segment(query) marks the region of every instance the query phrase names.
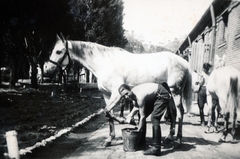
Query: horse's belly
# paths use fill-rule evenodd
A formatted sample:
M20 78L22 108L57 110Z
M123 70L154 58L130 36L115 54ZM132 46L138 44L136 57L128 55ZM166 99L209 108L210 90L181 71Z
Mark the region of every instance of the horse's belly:
M159 83L166 82L167 80L167 75L163 74L157 75L145 74L141 76L128 76L126 79L126 83L130 85L131 86L133 86L144 83L151 83L151 82L155 83Z

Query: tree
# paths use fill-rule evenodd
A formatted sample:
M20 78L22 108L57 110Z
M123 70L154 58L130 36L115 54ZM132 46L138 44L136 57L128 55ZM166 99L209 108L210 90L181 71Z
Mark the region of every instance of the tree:
M7 65L11 70L11 86L14 86L17 76L21 74L14 69L21 67L25 69L31 66L32 70L31 80L33 88L37 88L36 75L36 67L38 63L42 69L44 63L49 55L49 51L55 41L56 34L61 32L65 35L69 35L73 38L78 40L93 41L108 46L115 46L124 47L127 41L124 35L124 31L122 27L123 4L122 0L62 0L50 0L46 1L38 0L27 0L23 1L15 0L2 0L0 6L0 19L1 33L0 37L1 43L0 47L2 51L0 52L1 60L1 67ZM22 65L23 61L25 64L27 60L27 65ZM24 69L16 69L18 71Z
M10 87L14 86L15 79L15 68L16 62L20 59L27 58L30 66L32 67L32 87L37 88L36 78L33 76L36 76L36 67L37 63L43 64L43 62L48 56L47 50L53 41L51 37L55 37L56 33L61 31L67 34L69 33L69 26L71 19L68 13L69 10L68 1L64 0L52 0L48 1L34 0L36 1L28 0L23 1L13 0L2 0L1 3L1 29L1 42L8 44L9 45L2 45L3 54L1 52L2 57L8 57L7 64L10 67L12 74L10 81Z
M125 47L126 50L133 53L141 53L145 52L145 50L143 45L141 41L140 41L135 38L134 37L132 33L132 35L128 34L126 34L126 35L128 42Z
M95 42L102 44L106 46L117 46L122 48L126 45L127 41L124 35L124 30L122 26L123 21L123 4L122 0L71 0L70 3L71 9L70 13L73 15L75 22L75 26L79 26L80 29L78 29L79 32L82 31L84 32L84 37L81 35L79 35L83 40Z
M76 31L77 39L94 42L107 46L115 46L124 48L128 40L124 36L124 30L122 26L123 22L122 23L123 17L123 4L122 0L71 0L69 4L71 9L70 8L70 12L73 17L74 21L74 31ZM89 70L85 73L89 74ZM89 81L88 76L87 77L87 82Z

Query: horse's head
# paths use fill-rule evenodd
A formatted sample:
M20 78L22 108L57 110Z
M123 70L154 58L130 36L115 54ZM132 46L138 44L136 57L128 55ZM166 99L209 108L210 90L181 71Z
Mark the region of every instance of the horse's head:
M217 68L225 66L225 62L226 56L225 54L221 57L216 54L214 60L214 69L218 69Z
M62 38L60 38L57 34L57 41L51 54L49 60L50 61L46 63L44 67L44 73L48 74L52 74L56 72L57 70L57 68L63 70L67 67L70 62L71 59L70 58L68 50L68 43L66 39L62 36Z

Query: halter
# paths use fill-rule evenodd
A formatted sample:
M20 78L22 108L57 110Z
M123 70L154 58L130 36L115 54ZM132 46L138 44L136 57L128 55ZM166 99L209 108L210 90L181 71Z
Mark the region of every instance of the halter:
M56 62L49 59L50 62L56 65L58 65L56 66L60 68L60 70L64 71L70 64L71 63L71 59L69 53L68 47L68 43L66 40L66 51L62 57L59 62ZM68 61L69 61L67 65L64 70L62 69L61 65L64 60L66 57L67 56L68 57Z

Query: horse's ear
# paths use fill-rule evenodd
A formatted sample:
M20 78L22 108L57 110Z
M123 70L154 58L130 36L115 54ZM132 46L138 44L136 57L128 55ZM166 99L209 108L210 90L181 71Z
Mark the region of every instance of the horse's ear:
M59 40L61 40L60 36L57 34L56 37L57 42Z
M67 41L69 38L69 34L66 38Z
M64 44L65 40L66 41L62 33L60 33L61 38Z

